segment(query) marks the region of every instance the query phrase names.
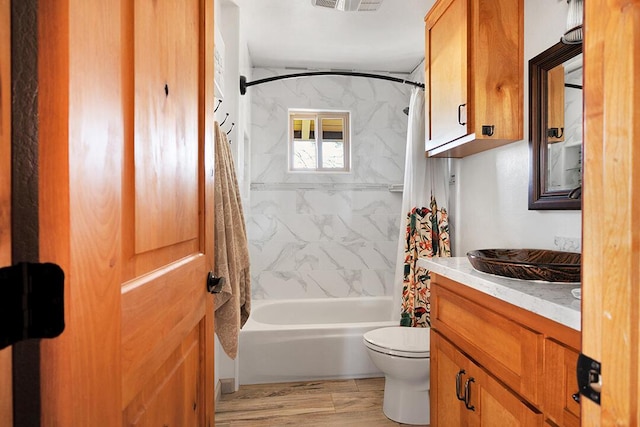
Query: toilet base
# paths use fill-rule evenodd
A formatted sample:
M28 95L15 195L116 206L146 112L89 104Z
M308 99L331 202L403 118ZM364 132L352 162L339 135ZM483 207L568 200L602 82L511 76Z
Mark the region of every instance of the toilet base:
M385 377L385 383L383 407L383 411L386 417L398 423L407 424L428 425L430 422L430 405L429 382L419 383L409 383L392 379Z

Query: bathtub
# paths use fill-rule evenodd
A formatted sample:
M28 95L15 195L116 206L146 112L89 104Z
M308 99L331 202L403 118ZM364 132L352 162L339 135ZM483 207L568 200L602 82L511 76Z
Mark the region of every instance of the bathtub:
M362 340L363 333L373 329L400 324L398 320L392 322L392 297L358 297L354 298L337 298L278 300L253 300L250 318L239 333L239 384L254 384L329 379L378 377L384 375L372 364Z

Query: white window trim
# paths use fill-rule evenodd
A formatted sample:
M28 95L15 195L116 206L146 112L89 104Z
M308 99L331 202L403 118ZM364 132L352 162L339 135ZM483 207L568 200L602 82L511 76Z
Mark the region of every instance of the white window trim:
M289 173L351 173L351 112L343 110L324 110L302 109L290 109L288 113L288 140L287 161ZM343 144L344 142L344 168L323 168L319 166L322 164L322 142L319 124L322 118L337 118L338 115L344 120ZM294 161L293 154L294 132L294 118L310 118L314 120L315 137L317 150L316 165L315 169L308 168L302 169L297 169L292 166Z

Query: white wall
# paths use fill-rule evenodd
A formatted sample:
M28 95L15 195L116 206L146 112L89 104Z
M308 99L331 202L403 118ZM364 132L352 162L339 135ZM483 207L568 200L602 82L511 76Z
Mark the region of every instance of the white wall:
M454 161L456 180L453 203L456 209L452 214L454 221L453 248L455 256L464 256L470 250L485 248L516 248L577 249L572 246L581 238L581 211L528 211L528 193L530 162L528 147L529 122L528 93L528 61L560 40L566 24L567 0L525 0L525 43L524 134L527 139L492 150ZM556 237L569 237L569 241L556 243Z
M252 65L247 46L241 31L242 25L242 18L239 7L231 0L217 0L214 5L215 27L222 37L224 45L224 79L222 103L215 114L215 119L221 123L229 112L229 116L222 128L225 132L231 129L228 136L231 141L231 146L236 168L236 173L244 205L248 201L249 175L250 137L250 93L242 97L239 92L239 75L245 75L250 79ZM235 390L239 385L236 360L232 360L225 354L216 336L215 343L215 361L214 372L216 388L220 386L218 381L222 379L235 381ZM235 123L232 129L230 123Z

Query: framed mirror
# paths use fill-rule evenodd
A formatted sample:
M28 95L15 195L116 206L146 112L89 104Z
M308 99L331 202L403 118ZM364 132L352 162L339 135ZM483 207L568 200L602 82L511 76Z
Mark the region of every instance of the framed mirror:
M579 210L581 206L582 160L582 125L583 121L582 70L582 44L564 44L560 42L529 60L529 101L530 131L529 149L531 161L529 189L529 210Z

